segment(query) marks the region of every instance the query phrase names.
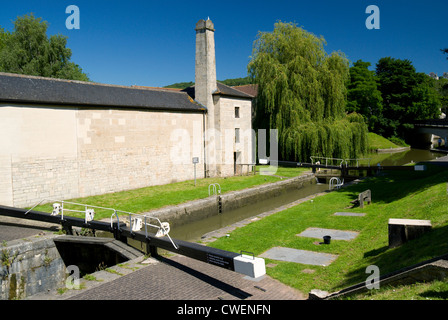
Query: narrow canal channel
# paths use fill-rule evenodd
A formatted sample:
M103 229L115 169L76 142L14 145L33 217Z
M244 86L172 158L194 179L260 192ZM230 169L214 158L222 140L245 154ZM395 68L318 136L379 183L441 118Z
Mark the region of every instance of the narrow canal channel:
M225 227L234 223L257 215L264 212L272 210L284 205L306 197L315 194L322 192L328 189L328 185L315 183L307 184L303 188L292 191L286 192L274 198L271 198L233 210L216 215L194 222L185 224L171 229L170 234L171 237L178 239L190 241L198 240L206 233Z
M207 233L227 226L242 220L279 207L321 192L328 190L328 184L320 183L313 183L311 184L306 184L303 188L285 193L277 197L264 200L252 205L248 205L238 209L230 211L194 222L185 224L171 229L170 234L172 238L190 241L195 241L200 239L202 235ZM403 165L412 162L426 161L435 159L445 155L427 150L410 149L399 153L379 153L372 154L366 157L371 159L370 165L375 166L379 163L384 166Z

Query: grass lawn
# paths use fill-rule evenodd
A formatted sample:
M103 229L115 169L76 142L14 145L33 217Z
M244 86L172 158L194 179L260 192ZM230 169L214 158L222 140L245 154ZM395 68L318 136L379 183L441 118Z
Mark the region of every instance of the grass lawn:
M429 166L426 172L390 172L386 175L366 179L360 183L328 194L265 218L233 231L230 236L218 239L209 245L215 247L236 252L241 250L250 251L258 255L273 247L279 246L339 255L337 259L328 267L307 265L266 259L266 264L275 264L267 269L267 274L306 294L314 288L333 292L354 284L365 281L368 276L365 271L368 265L378 265L381 274L386 274L404 267L448 252L448 210L446 204L448 200L447 189L448 171L436 167ZM388 218L430 219L434 230L420 238L393 249L388 248ZM344 230L356 231L360 234L352 241L332 240L330 245L318 245L319 239L307 238L295 236L310 227L315 227ZM363 209L356 207L349 210L350 201L356 198L357 194L368 189L372 190L372 203ZM342 211L366 213L365 217L334 216L333 213Z
M155 209L170 205L175 205L189 201L209 197L208 188L211 183L218 183L221 187L221 193L248 188L267 183L280 181L284 177L293 177L309 171L309 169L301 168L293 168L279 167L275 175L260 175L259 172L255 175L243 176L236 176L224 178L209 178L196 180L196 187L193 180L179 182L165 185L153 186L131 190L81 198L71 199L61 199L66 201L109 208L134 213L143 213ZM110 218L112 212L95 209L95 220L106 218ZM52 203L38 206L34 210L46 212L52 212ZM63 214L83 218L84 213L68 212ZM65 203L63 208L79 210L84 210L84 207L65 205ZM257 172L261 167L257 166ZM267 168L270 166L261 166Z
M399 146L385 138L372 132L368 132L368 140L369 148L371 151L375 151L378 149L401 148Z
M383 287L378 290L372 290L365 293L355 295L346 297L344 300L448 300L448 281L435 280L427 283L417 283L409 285L391 286L387 286Z

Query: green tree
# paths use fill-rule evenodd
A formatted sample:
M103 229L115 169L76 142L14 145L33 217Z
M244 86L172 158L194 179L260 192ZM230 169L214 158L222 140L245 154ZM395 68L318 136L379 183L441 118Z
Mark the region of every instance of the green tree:
M410 60L395 59L390 57L386 57L379 60L376 66L376 74L378 78L379 88L382 94L383 102L383 119L382 128L378 131L386 137L397 137L405 140L410 128L413 129L413 122L416 120L421 120L439 118L441 105L439 96L429 76L422 73L417 73Z
M442 77L437 80L433 79L432 80L433 84L438 93L439 93L440 99L442 106L442 113L443 111L446 115L447 114L448 108L448 78Z
M243 78L238 78L228 79L220 81L222 83L229 86L238 86L251 84L251 80L250 77L247 77Z
M362 115L368 125L369 131L375 131L382 117L382 98L381 93L378 89L375 72L368 69L371 65L369 62L365 62L361 60L357 60L350 69L350 80L347 86L348 91L347 98L347 106L346 108L348 112L356 112Z
M70 61L72 53L70 49L66 47L67 41L67 37L60 35L53 35L48 38L46 34L48 26L48 22L44 21L40 18L35 18L33 14L18 17L14 22L14 31L11 33L4 32L2 28L0 31L0 71L23 74L75 80L89 81L88 77L79 66Z
M262 129L279 129L279 149L281 158L289 160L308 161L310 156L344 157L354 157L364 152L367 147L367 129L362 118L358 115L347 116L345 111L346 99L346 83L349 77L349 64L343 53L335 52L329 55L324 50L325 41L323 37L317 37L291 23L277 22L272 32L260 32L254 44L251 60L248 66L248 71L253 84L258 84L258 95L254 102L256 111L254 127Z
M4 48L9 37L10 36L9 32L5 31L4 29L0 27L0 51Z

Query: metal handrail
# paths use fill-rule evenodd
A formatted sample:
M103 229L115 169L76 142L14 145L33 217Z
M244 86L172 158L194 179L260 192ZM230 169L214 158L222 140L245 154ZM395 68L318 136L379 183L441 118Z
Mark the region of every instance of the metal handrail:
M357 158L355 159L346 159L344 160L346 165L347 166L348 166L348 162L351 161L356 161L356 167L359 167L359 161L363 160L367 160L368 162L368 167L370 167L370 162L371 158Z
M332 190L332 187L335 186L337 190L338 189L343 186L344 182L344 180L341 181L340 178L336 177L332 177L330 180L329 185L329 190Z
M328 166L328 160L334 161L332 160L340 161L339 167L340 166L342 166L342 164L344 161L344 159L338 158L324 157L314 156L310 156L311 162L313 164L314 164L313 160L316 159L321 159L325 160L325 166Z
M137 214L112 208L90 205L72 202L61 200L47 199L43 199L36 204L32 208L25 212L25 215L43 202L52 202L56 201L61 203L60 210L55 214L55 209L52 214L52 215L61 214L61 220L63 220L64 211L84 213L86 214L85 222L88 224L87 215L93 211L87 211L92 208L113 211L110 219L111 221L111 229L113 226L113 217L115 214L117 221L118 228L120 231L119 217L118 213L126 214L129 215L129 221L131 233L133 232L132 220L139 219L144 220L145 230L145 235L148 239L148 234L147 227L153 227L158 229L156 236L158 237L167 236L175 248L178 249L178 247L173 241L169 235L170 228L169 227L169 223L165 222L161 222L159 218L147 215ZM64 208L64 204L68 204L82 206L86 209L84 211ZM156 220L158 224L152 224L147 222L147 218ZM55 204L53 204L53 208L55 208Z
M210 184L208 188L209 196L211 195L211 187L213 187L213 193L214 195L221 194L221 186L217 183L212 183L214 184Z
M349 161L356 161L356 167L359 167L359 161L364 160L368 160L368 167L370 167L370 162L371 158L364 158L348 159L334 158L328 157L310 156L311 162L312 164L316 164L314 162L314 160L320 159L325 160L325 166L328 166L328 160L333 161L340 161L339 167L340 165L341 167L344 162L347 167Z

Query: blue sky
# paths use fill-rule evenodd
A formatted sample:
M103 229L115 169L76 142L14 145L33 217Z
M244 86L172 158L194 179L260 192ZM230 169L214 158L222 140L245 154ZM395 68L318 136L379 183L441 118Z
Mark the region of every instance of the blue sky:
M49 22L48 36L59 33L68 36L68 46L73 52L72 61L80 65L92 81L111 84L126 85L164 86L177 82L194 81L195 33L194 28L197 21L209 17L215 25L215 36L217 67L217 76L219 80L246 76L253 43L259 31L272 31L275 21L294 22L313 34L324 37L327 43L325 48L328 53L340 50L353 62L359 59L370 62L374 66L380 58L388 56L411 60L418 72L443 74L448 71L448 55L441 54L440 49L448 47L448 26L446 16L448 9L448 0L415 1L411 0L343 0L339 1L321 0L287 0L267 1L263 0L223 1L150 1L130 0L126 1L42 0L25 0L2 3L0 14L0 26L12 32L13 26L12 21L17 17L31 12ZM376 5L380 10L380 30L368 30L364 24L369 15L365 12L368 5ZM67 30L65 23L68 16L65 12L68 5L77 5L80 11L80 29Z

